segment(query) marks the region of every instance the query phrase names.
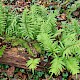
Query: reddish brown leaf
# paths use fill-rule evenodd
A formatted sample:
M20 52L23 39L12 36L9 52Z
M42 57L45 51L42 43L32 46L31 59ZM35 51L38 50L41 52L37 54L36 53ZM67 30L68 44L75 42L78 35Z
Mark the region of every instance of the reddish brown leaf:
M61 21L65 21L66 19L66 15L67 14L63 13L59 16L57 16L58 20Z
M27 80L27 75L23 74L23 78L22 76L23 80Z
M9 77L14 75L14 73L15 67L13 66L9 68L8 69L6 72L8 76Z
M76 11L74 12L73 13L74 16L79 16L79 11Z

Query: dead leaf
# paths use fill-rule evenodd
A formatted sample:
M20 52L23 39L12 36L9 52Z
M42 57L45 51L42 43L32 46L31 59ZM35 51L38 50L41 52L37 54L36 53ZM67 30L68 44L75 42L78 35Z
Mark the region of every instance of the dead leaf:
M61 18L64 20L66 20L66 14L64 12L62 15L61 13Z
M77 79L76 79L76 75L72 75L71 77L73 80L79 80L80 78L80 74L77 74Z
M66 15L67 14L63 13L59 16L57 16L58 21L65 21L66 19Z
M73 13L74 16L79 16L79 11L76 11L74 12Z
M27 78L28 76L24 74L23 75L23 80L27 80Z
M9 68L8 69L6 72L8 76L8 77L12 77L14 74L15 67L13 66Z
M20 71L16 74L20 77L22 77L22 73Z

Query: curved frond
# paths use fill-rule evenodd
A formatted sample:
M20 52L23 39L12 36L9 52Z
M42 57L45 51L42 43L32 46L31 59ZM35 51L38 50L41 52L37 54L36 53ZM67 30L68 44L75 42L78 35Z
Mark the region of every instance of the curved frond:
M52 59L54 60L50 63L52 64L49 71L52 75L54 72L55 75L59 75L62 70L63 72L64 64L63 59L59 57L54 58L56 59Z
M80 70L79 63L76 58L71 57L67 59L66 58L66 63L65 63L67 68L73 75L79 73L79 68Z

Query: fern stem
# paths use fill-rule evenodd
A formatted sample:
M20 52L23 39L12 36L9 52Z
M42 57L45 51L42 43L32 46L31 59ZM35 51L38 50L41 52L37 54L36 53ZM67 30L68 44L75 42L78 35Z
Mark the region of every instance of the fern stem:
M50 80L53 74L52 72L48 80Z

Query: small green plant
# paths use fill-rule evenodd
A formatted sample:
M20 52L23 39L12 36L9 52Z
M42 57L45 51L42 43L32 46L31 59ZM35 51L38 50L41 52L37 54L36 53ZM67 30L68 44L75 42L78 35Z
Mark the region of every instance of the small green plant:
M32 71L34 75L34 71L37 67L40 61L40 59L39 58L33 59L31 57L31 59L27 61L26 66L28 66L28 68L32 70Z
M6 47L7 46L2 46L4 47L0 48L0 56L1 58L3 54Z

